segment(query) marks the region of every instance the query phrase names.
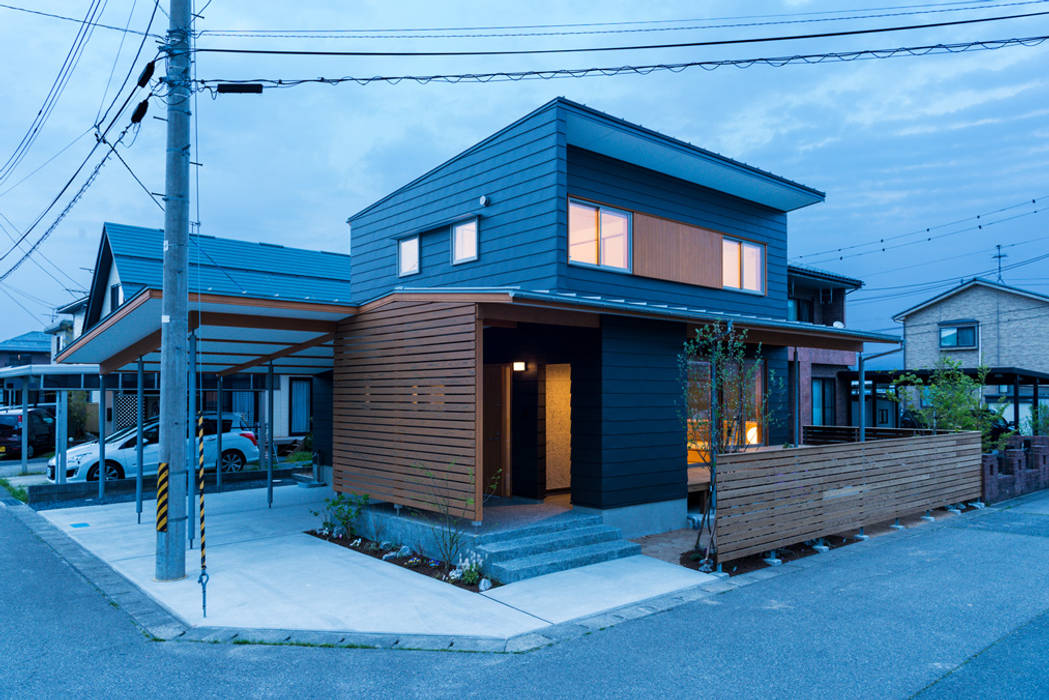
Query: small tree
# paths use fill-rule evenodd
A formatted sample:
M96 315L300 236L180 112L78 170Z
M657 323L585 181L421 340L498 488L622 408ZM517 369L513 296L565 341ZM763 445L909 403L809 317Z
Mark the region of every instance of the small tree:
M988 372L988 367L980 366L973 377L965 373L959 360L944 355L926 380L913 373L906 373L895 378L887 396L913 414L923 426L936 430L955 431L979 431L982 435L984 453L997 448L1004 435L994 440L994 426L1001 421L1004 408L997 411L992 410L985 405L982 394Z
M473 523L458 513L474 508L476 501L472 495L459 502L448 493L446 482L431 470L416 466L427 481L427 493L424 497L428 507L423 511L417 511L429 524L434 540L438 556L443 563L443 573L446 579L453 565L461 559L467 530ZM501 472L501 468L493 476L490 483L485 486L482 495L482 504L486 502L494 493L499 483ZM470 482L475 473L472 467L468 472Z
M700 550L704 533L708 533L703 567L712 567L716 551L715 523L717 500L717 455L742 451L760 442L760 435L772 422L769 412L768 393L760 390L762 364L754 358L760 357L761 347L758 343L750 352L747 340L747 331L734 328L732 323L716 322L696 329L694 337L687 339L679 356L680 371L684 395L682 413L689 453L694 454L709 465L708 505L698 532L695 549Z

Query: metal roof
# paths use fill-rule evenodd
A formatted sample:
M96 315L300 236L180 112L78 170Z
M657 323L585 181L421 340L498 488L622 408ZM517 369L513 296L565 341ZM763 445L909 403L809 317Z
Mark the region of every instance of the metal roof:
M209 293L258 298L341 303L347 303L350 297L350 267L348 255L202 235L191 235L188 253L190 267L188 283L191 293ZM121 282L126 288L125 299L140 288L161 289L163 279L163 230L107 222L104 226L104 235L110 246Z
M0 352L17 352L50 353L51 349L51 336L41 331L31 331L6 340L0 341Z
M817 279L842 284L840 285L856 288L861 288L865 283L861 280L843 275L815 267L795 262L787 265L788 275L794 275Z

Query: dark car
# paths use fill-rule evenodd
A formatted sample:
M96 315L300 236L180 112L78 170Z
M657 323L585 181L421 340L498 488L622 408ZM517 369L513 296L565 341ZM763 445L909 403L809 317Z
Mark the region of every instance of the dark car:
M39 408L33 408L28 411L29 428L27 457L31 458L38 454L50 451L54 448L54 419L51 413L45 409ZM0 458L21 456L22 436L22 409L0 411Z

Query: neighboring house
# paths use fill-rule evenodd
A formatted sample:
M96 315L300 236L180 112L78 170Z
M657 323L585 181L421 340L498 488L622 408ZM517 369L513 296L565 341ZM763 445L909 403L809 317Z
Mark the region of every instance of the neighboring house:
M54 358L77 337L83 332L84 320L89 297L85 296L55 309L56 320L43 331L52 337L51 344L51 357Z
M856 352L819 348L796 348L800 375L800 424L821 426L848 425L850 420L849 407L852 390L851 381L839 375L857 363ZM788 265L788 319L844 328L846 323L846 295L862 287L863 281L797 263Z
M1049 316L1049 296L982 278L974 278L894 315L893 319L904 325L904 370L927 370L933 368L945 357L958 361L963 368L973 371L982 366L991 369L984 397L992 404L1012 406L1015 410L1005 416L1023 424L1029 417L1036 386L1044 394L1041 385L1049 379L1049 338L1044 330L1044 319Z
M51 360L50 350L51 346L51 337L42 331L31 331L15 337L0 341L0 368L38 364L48 364ZM4 405L21 405L20 391L5 389L1 397ZM44 401L46 397L39 396L37 392L31 392L29 400L34 405Z
M321 275L334 268L344 279L348 274L348 260L342 255L194 234L189 252L191 267L189 286L194 294L235 287L235 293L242 296L262 294L280 298L283 280ZM79 307L63 307L75 314L69 326L77 338L91 333L102 324L120 314L129 300L145 291L161 289L162 283L163 230L105 223L88 296ZM274 397L274 436L278 442L300 438L311 432L313 419L312 399L313 379L310 372L294 373L283 367L276 378ZM259 390L239 391L224 391L223 410L241 415L248 424L257 424L265 420L267 405L265 394ZM134 394L114 395L111 391L106 402L107 432L134 423L136 400ZM251 357L240 352L236 333L221 345L200 334L198 370L207 373L212 371L211 356L217 353L224 358ZM159 414L158 394L151 390L145 397L145 415L149 417ZM206 412L216 411L216 391L203 391L203 407ZM145 371L159 371L159 355L144 357ZM348 284L344 284L344 297L349 295ZM97 392L93 392L92 400L97 400Z
M314 431L331 441L332 484L338 492L367 493L375 500L484 520L486 493L530 499L555 498L622 528L628 536L679 528L685 524L689 449L680 405L684 392L678 354L696 327L719 321L747 330L756 369L755 395L767 399L776 419L766 426L756 415L746 431L754 446L789 443L795 416L786 379L795 347L856 353L867 342L898 342L894 337L825 325L851 281L827 278L811 271L794 275L796 300L806 301L802 288L826 289L818 323L788 319L791 275L787 264L787 212L823 201L819 191L558 97L350 217L352 254L306 264L302 273L328 277L326 291L290 285L281 275L295 273L292 249L257 248L266 255L227 257L229 266L255 256L270 276L259 288L243 289L212 269L198 285L190 274L191 303L198 298L201 331L238 340L244 360L212 354L205 369L214 372L260 371L271 357L287 366L311 366L330 379L316 382L315 407L330 409L330 422ZM158 357L161 305L159 232L150 232L150 281L130 290L134 268L120 261L138 249L120 246L127 227L106 226L120 270L116 279L99 265L87 332L61 355L63 362L98 362L108 370L130 371L138 356ZM302 340L276 354L262 349L281 332L294 329ZM103 315L111 278L125 286L118 311Z

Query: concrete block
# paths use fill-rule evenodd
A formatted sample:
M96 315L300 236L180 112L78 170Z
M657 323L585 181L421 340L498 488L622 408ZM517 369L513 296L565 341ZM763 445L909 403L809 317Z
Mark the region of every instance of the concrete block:
M554 644L553 640L541 634L535 633L527 633L529 634L519 635L508 639L505 645L505 651L511 653L520 653L530 651Z
M448 650L452 648L455 638L450 636L436 635L400 635L392 648L401 649L432 650Z
M495 653L505 651L507 640L498 638L480 637L461 636L454 638L451 648L452 650L476 652L491 652Z

